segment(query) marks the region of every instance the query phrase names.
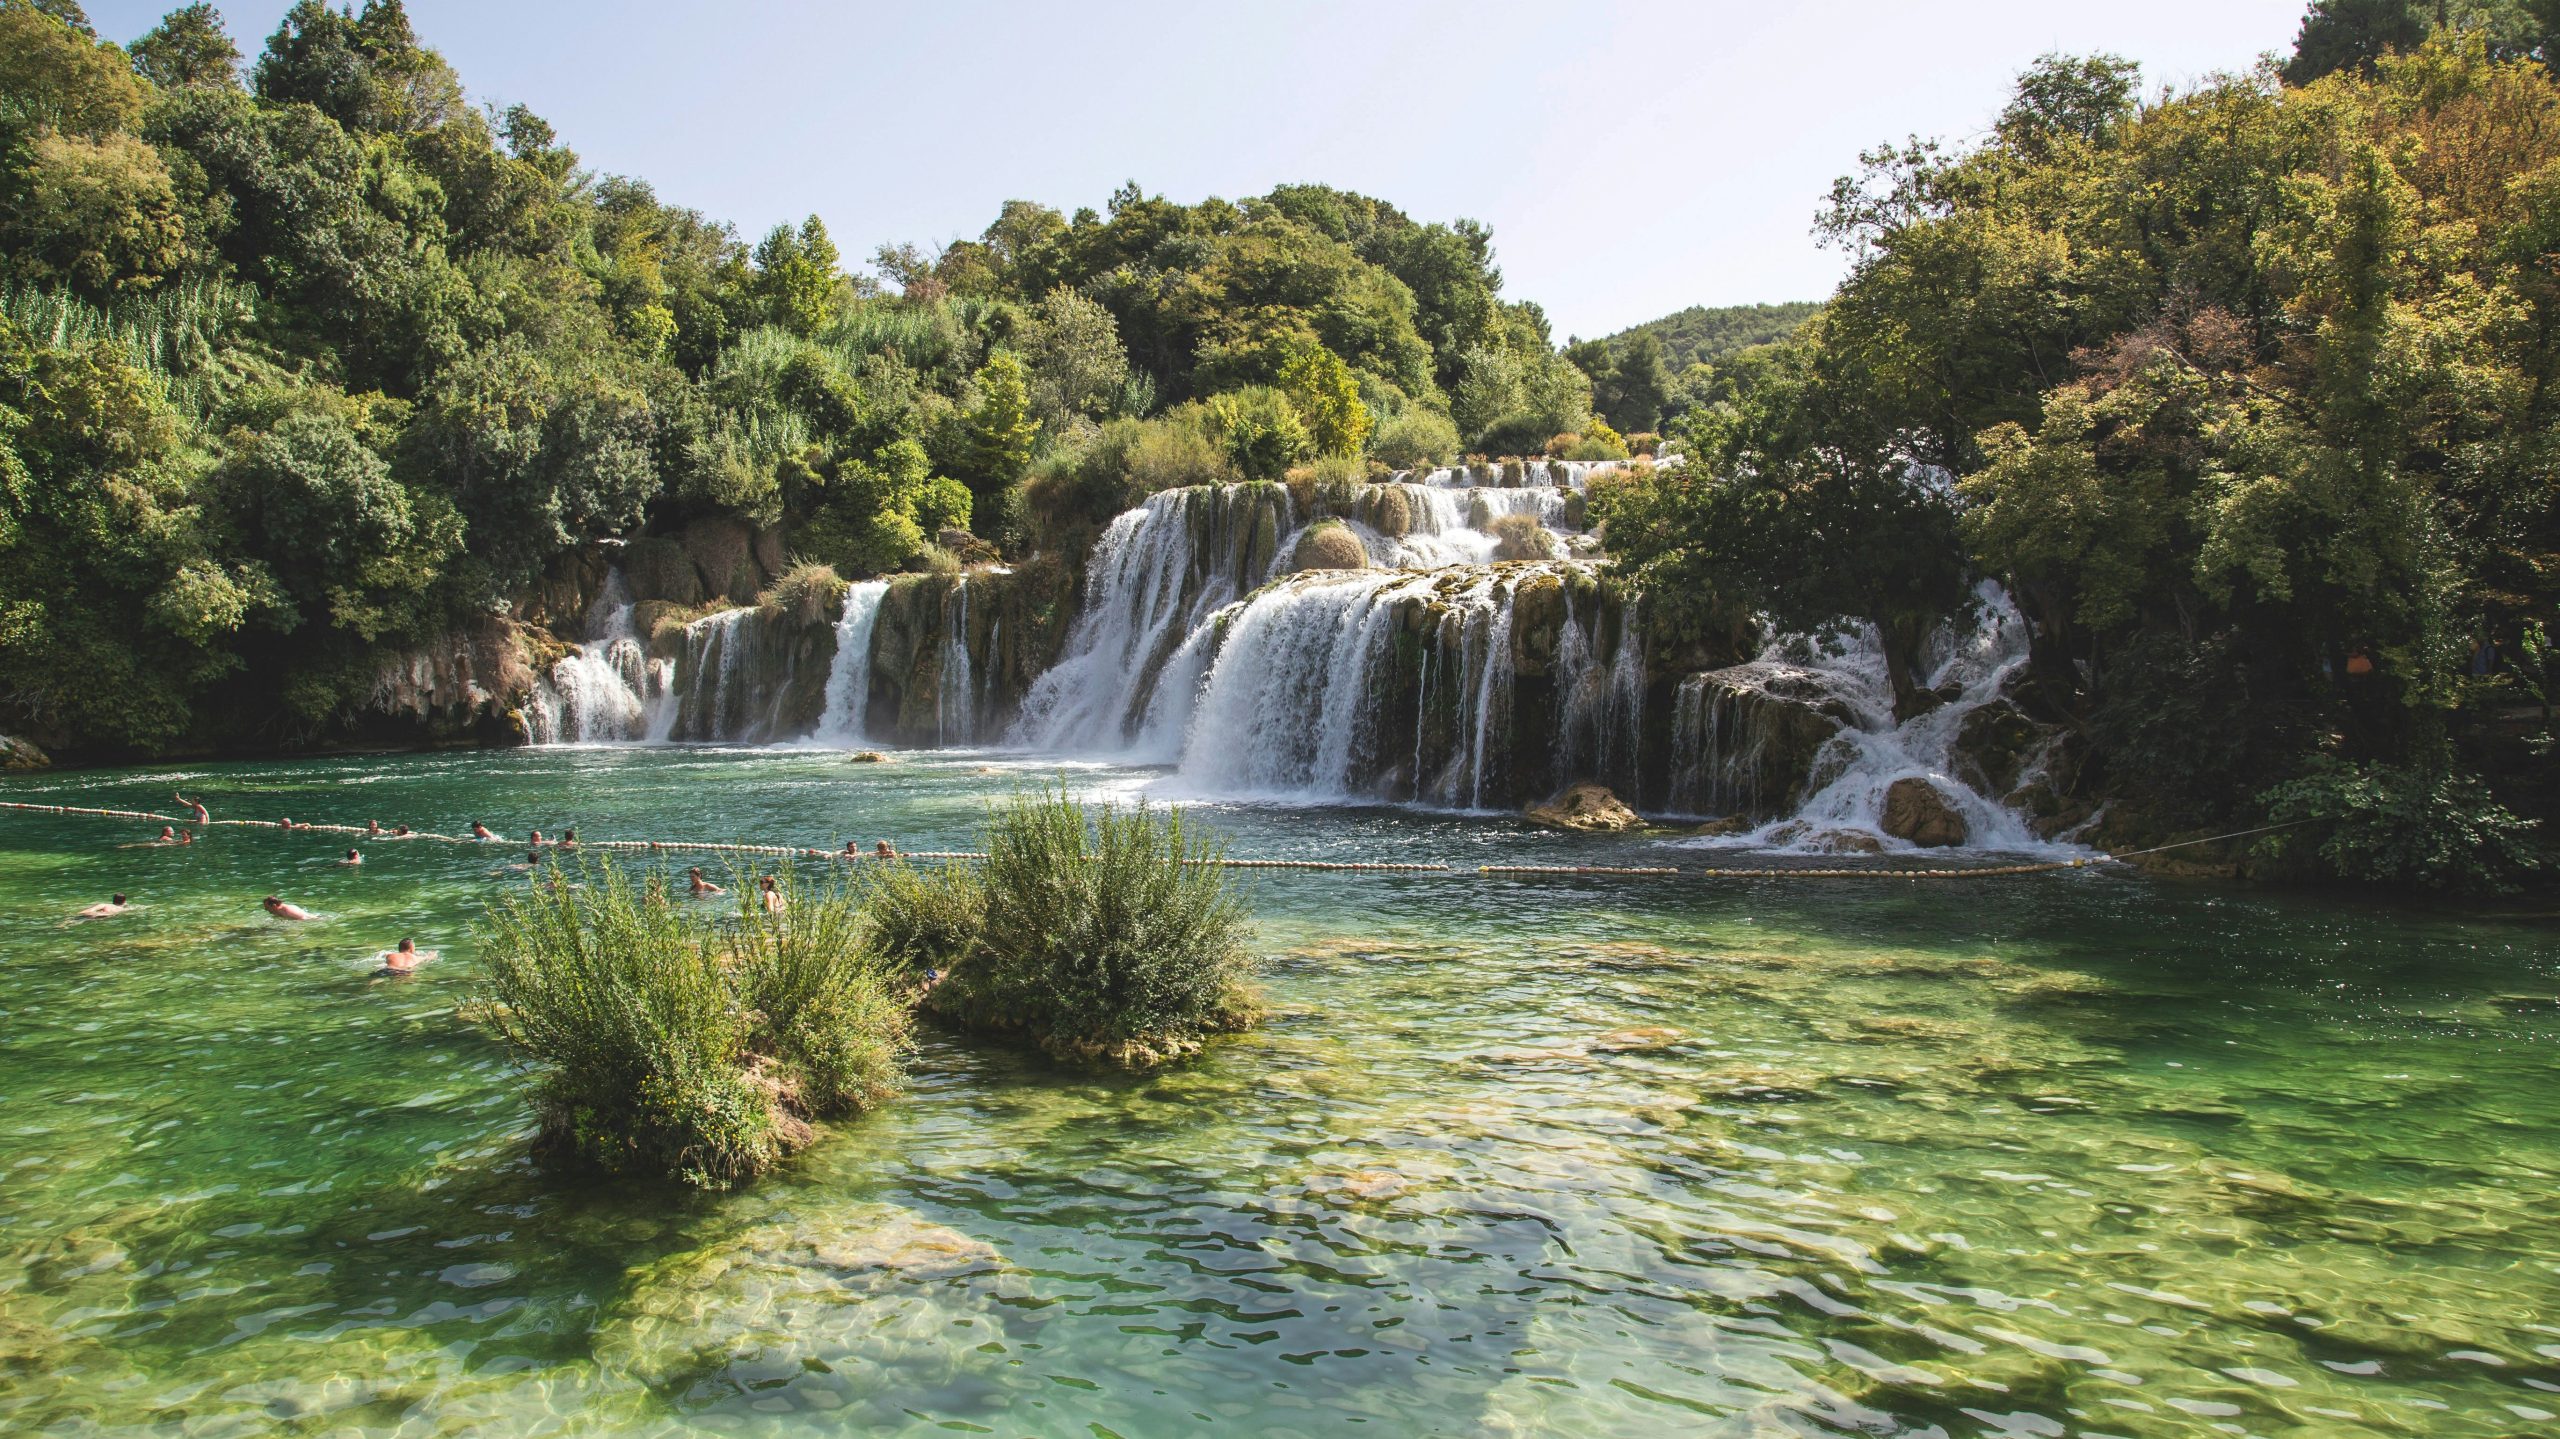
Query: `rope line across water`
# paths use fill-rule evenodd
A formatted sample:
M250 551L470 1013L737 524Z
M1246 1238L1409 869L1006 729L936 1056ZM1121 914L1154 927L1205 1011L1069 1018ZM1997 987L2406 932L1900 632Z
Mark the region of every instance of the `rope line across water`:
M2020 876L2084 868L2111 858L2102 856L2012 865L1942 868L1703 868L1688 870L1670 866L1480 865L1467 870L1440 863L1361 862L1257 859L1190 860L1186 864L1238 869L1389 873L1471 874L1478 876L1575 876L1664 878L1688 875L1710 879L1968 879ZM694 852L849 861L882 860L983 861L989 856L975 851L904 851L888 855L793 846L680 840L580 840L572 847L623 852ZM150 812L0 801L0 809L68 816L101 818L177 826L193 826L192 819ZM295 823L289 832L343 835L372 839L476 846L509 841L417 832L403 836L349 825ZM2137 852L2144 854L2290 827L2279 825L2206 839L2184 841ZM281 821L208 820L204 827L287 828Z

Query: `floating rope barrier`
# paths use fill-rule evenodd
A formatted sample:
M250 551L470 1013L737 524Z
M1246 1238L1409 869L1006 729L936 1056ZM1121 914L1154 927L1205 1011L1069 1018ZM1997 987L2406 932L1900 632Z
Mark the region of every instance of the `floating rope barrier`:
M1514 865L1483 865L1475 867L1478 875L1597 875L1632 876L1673 876L1682 872L1673 867L1548 866Z
M1922 868L1707 867L1554 865L1478 865L1471 872L1478 876L1603 876L1660 878L1690 875L1704 879L1976 879L2020 876L2080 869L2169 850L2264 834L2316 821L2304 819L2156 846L2119 856L2103 854L2024 864ZM856 862L905 861L976 862L990 857L978 851L865 851L707 841L549 839L531 842L541 847L629 852L689 852ZM201 826L189 818L144 811L0 801L0 809L72 817L99 818L193 828L234 827L349 836L380 842L423 841L454 845L482 846L518 843L495 835L485 839L414 831L408 834L345 825L239 819L206 820ZM1185 865L1257 870L1445 874L1470 872L1442 863L1245 859L1186 860Z

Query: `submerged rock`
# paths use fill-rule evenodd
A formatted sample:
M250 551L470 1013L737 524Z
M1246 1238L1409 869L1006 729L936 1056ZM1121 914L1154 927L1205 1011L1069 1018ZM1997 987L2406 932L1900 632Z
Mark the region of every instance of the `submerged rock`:
M1644 821L1606 787L1595 783L1584 782L1571 785L1547 803L1528 807L1523 816L1536 823L1578 832L1616 833L1641 828Z
M887 757L883 752L875 750L861 750L848 755L848 762L858 764L874 764L886 762Z
M1933 783L1919 777L1907 777L1894 781L1887 791L1881 825L1885 833L1923 847L1946 847L1964 844L1969 834L1967 824Z
M735 1397L766 1376L800 1374L842 1402L863 1391L947 1382L961 1365L966 1332L976 1330L980 1341L997 1338L1000 1291L1011 1279L993 1247L896 1205L815 1205L782 1222L751 1227L724 1242L672 1257L635 1272L619 1310L597 1336L597 1358L658 1390L699 1404Z

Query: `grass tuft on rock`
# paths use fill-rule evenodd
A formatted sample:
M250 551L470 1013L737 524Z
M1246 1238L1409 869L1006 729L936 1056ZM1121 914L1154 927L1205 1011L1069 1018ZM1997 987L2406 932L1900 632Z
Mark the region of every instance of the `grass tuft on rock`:
M928 872L891 865L870 877L866 916L874 949L909 965L940 963L948 972L927 994L927 1009L971 1029L1023 1035L1057 1058L1143 1067L1190 1055L1211 1035L1250 1027L1260 1013L1248 981L1248 917L1226 870L1215 864L1224 847L1173 810L1084 805L1056 791L1012 798L992 814L981 865Z
M787 871L778 877L787 908L776 916L755 903L752 881L732 885L741 899L735 913L705 922L655 874L637 880L607 859L583 859L574 869L553 865L528 892L494 903L480 931L489 992L477 1012L534 1068L539 1150L617 1174L674 1178L704 1188L727 1188L768 1170L813 1138L812 1122L851 1115L885 1100L899 1084L898 1060L912 1019L885 967L864 945L857 902L846 888L807 885Z

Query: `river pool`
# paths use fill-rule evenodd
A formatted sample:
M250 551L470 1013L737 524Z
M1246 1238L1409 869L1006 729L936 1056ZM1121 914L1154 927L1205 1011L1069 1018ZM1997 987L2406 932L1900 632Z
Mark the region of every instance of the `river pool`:
M2359 1435L2560 1434L2560 923L2527 915L2488 920L2082 871L1976 881L1664 880L1246 873L1274 1019L1185 1067L1142 1077L1081 1073L928 1029L899 1102L836 1130L777 1177L730 1196L564 1182L526 1159L529 1120L508 1055L455 1014L476 983L469 931L503 850L379 842L348 871L332 838L220 827L187 850L115 848L148 832L101 821L0 813L0 1432L62 1435L1001 1434ZM1060 771L1014 757L943 752L850 766L838 753L705 749L527 750L12 777L0 799L165 809L172 784L206 793L217 815L695 838L965 847L989 799ZM1506 820L1401 811L1204 806L1241 856L1476 863L1699 863L1656 842L1542 835ZM371 955L406 933L444 956L412 980L374 979ZM126 916L65 927L63 917L119 888L138 901ZM1072 788L1128 794L1148 773L1081 767ZM272 890L322 913L305 927L270 922L256 902Z

